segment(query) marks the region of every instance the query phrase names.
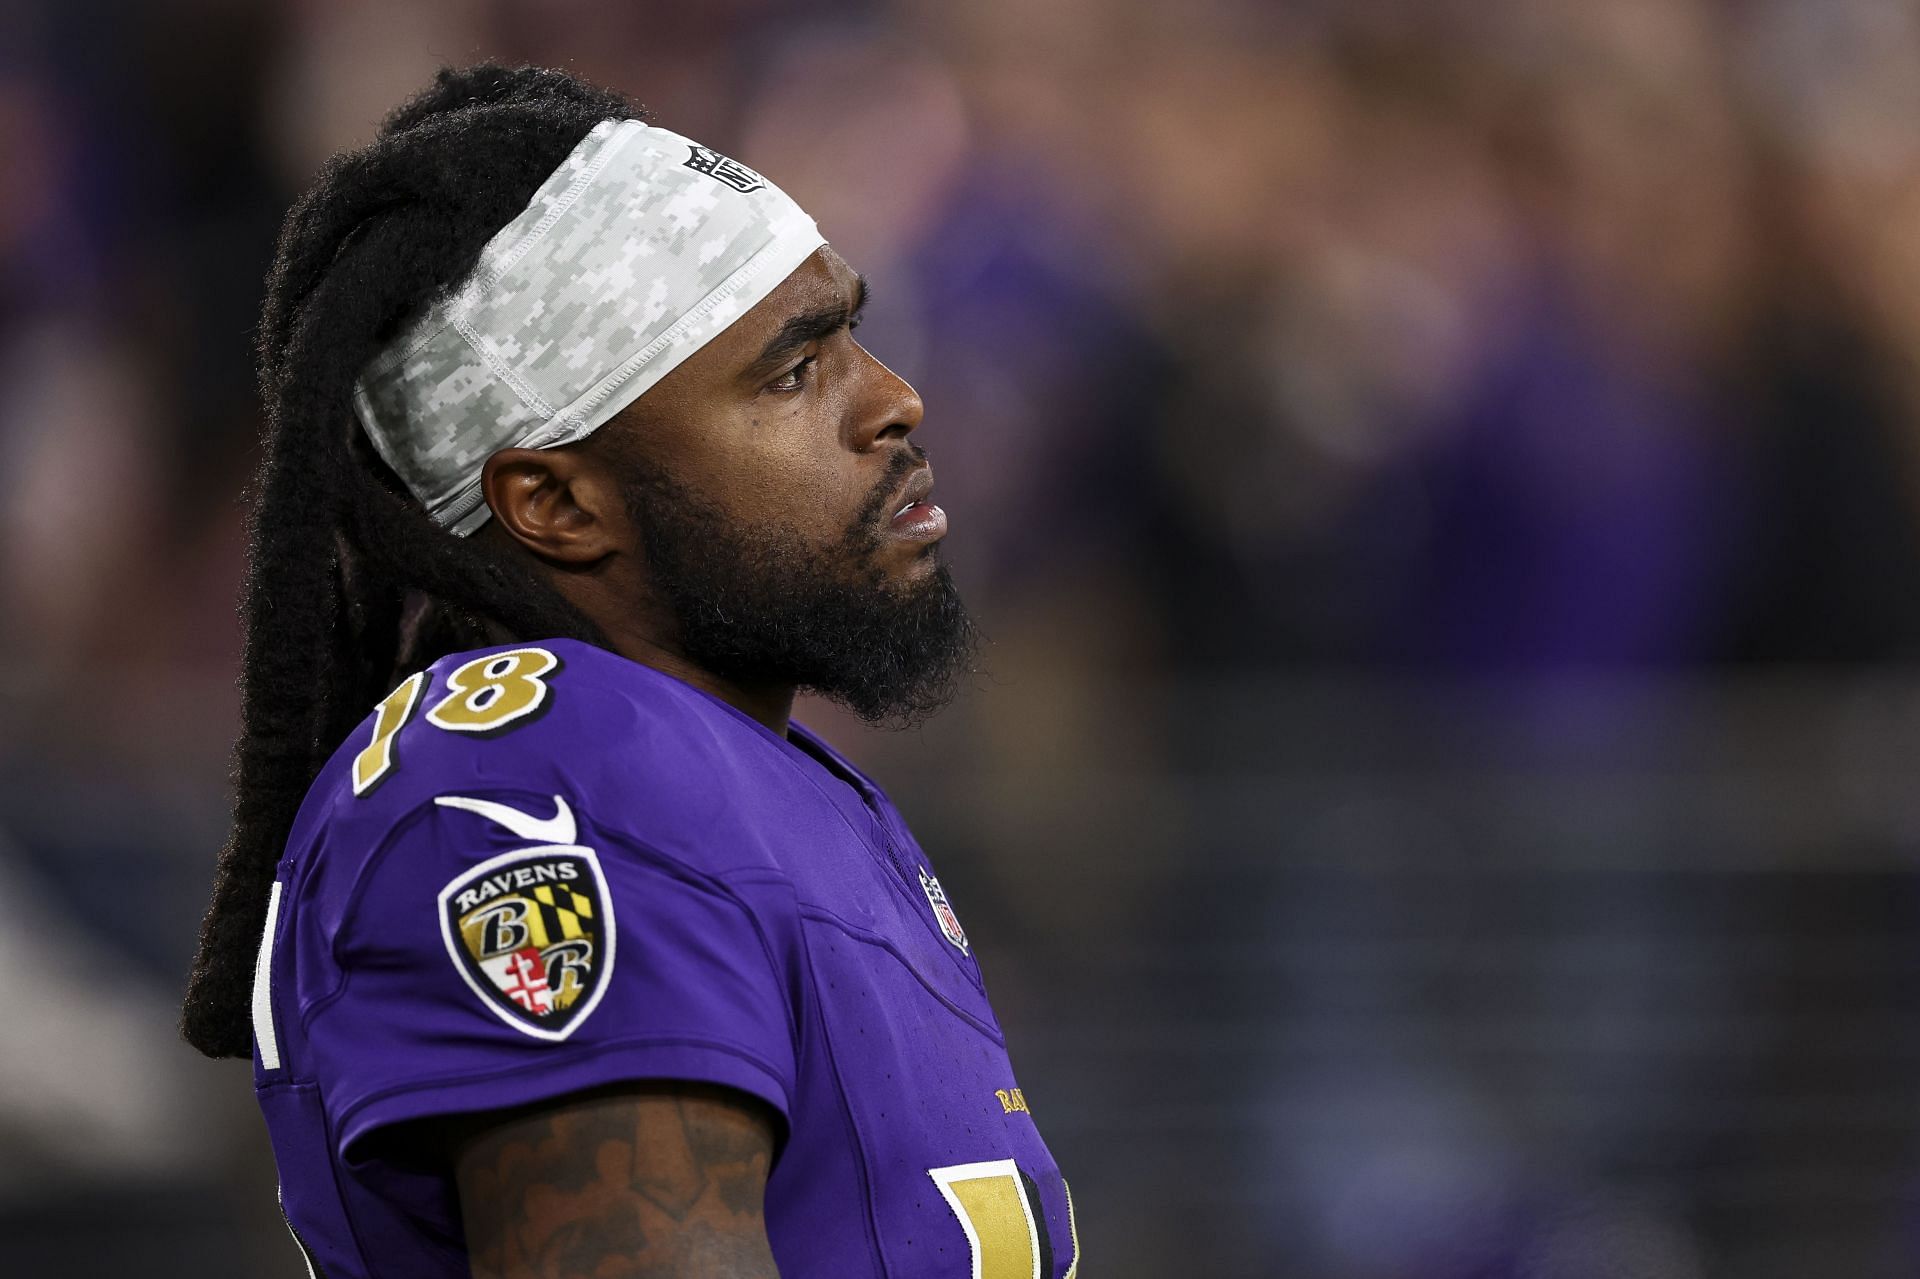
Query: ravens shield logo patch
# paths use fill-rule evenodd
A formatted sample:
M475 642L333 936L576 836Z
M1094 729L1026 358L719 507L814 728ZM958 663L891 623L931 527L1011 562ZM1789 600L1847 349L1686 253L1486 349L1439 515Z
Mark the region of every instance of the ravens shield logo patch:
M448 884L439 895L440 923L450 957L470 988L503 1021L530 1036L556 1041L565 1039L593 1010L604 992L613 961L615 936L609 897L597 858L592 849L575 845L523 849L488 860Z

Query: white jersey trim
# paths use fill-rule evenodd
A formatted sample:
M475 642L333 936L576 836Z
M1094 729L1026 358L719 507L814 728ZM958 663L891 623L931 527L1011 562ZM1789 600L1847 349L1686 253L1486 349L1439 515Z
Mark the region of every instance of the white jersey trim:
M277 879L271 887L262 939L258 950L252 990L252 1023L261 1065L265 1070L276 1070L281 1066L272 1007L271 967L282 886Z

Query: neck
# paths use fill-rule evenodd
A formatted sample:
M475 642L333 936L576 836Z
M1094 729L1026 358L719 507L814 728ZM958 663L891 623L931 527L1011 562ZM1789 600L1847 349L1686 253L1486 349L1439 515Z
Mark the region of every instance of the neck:
M560 593L601 632L610 651L674 677L724 701L784 738L787 734L797 687L791 684L747 685L723 678L689 659L671 637L676 629L664 604L648 589L643 578L635 579L621 557L613 557L586 573L562 574L553 582ZM500 539L498 520L490 520L480 534Z
M722 678L693 663L676 650L645 635L620 633L610 630L606 633L612 650L629 659L660 671L714 696L759 722L781 737L787 736L796 689L791 685L748 686Z

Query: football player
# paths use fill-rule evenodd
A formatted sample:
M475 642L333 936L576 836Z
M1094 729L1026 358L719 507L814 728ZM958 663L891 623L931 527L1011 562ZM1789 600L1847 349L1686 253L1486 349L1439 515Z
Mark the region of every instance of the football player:
M751 168L641 119L627 100L552 71L485 66L449 73L389 117L371 146L333 159L287 216L259 336L268 428L251 530L236 808L185 1009L185 1034L205 1054L252 1057L287 1218L313 1276L630 1276L1059 1279L1078 1268L1070 1197L1017 1084L969 940L928 859L878 785L789 717L796 689L819 690L872 721L912 721L941 706L970 665L974 634L939 555L948 517L934 501L916 393L854 340L866 285L787 195Z

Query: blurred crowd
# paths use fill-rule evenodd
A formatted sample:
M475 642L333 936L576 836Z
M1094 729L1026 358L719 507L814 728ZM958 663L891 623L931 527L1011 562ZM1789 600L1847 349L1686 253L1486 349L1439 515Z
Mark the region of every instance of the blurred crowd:
M224 760L233 733L245 487L259 447L251 333L279 217L325 156L358 143L439 65L488 58L559 65L632 94L662 123L758 167L794 195L874 287L863 340L920 390L957 572L991 637L991 678L1024 683L1023 703L967 740L1001 778L1033 777L1080 749L1148 771L1170 745L1107 709L1115 690L1225 672L1361 671L1440 680L1906 663L1920 655L1920 6L1909 0L844 0L604 4L580 0L29 0L0 7L0 708L0 871L20 873L78 928L111 939L112 989L151 992L95 1028L159 1044L222 823ZM134 1154L173 1142L157 1115L131 1104L42 1126L0 1108L0 1141L78 1159L60 1132L93 1126ZM0 1047L0 1090L80 1056L95 1061L84 1088L130 1096L107 1047Z
M0 72L0 248L5 650L13 667L91 681L104 659L129 670L231 664L240 494L256 448L249 331L278 216L324 155L366 139L381 114L441 64L491 56L559 64L632 93L669 126L729 148L792 190L878 288L871 344L919 386L968 581L1009 640L1031 628L1102 663L1326 662L1500 669L1895 658L1912 654L1920 625L1911 590L1920 428L1920 14L1904 0L1357 0L1165 5L1119 0L783 5L599 6L556 0L79 3L7 9Z

